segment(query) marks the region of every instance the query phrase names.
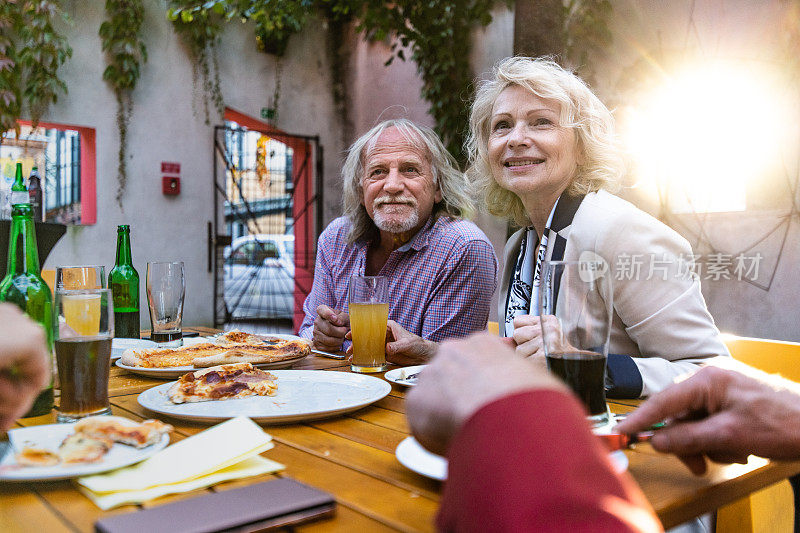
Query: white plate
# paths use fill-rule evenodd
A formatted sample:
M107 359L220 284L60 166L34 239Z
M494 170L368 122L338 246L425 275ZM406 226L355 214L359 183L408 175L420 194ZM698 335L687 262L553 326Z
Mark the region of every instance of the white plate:
M429 478L441 481L446 480L448 464L446 458L440 456L430 452L423 447L412 437L408 437L400 443L396 449L396 456L399 462L409 469L417 473ZM626 470L628 465L628 457L621 451L610 452L609 457L614 467L617 472L622 472Z
M446 480L448 464L445 458L430 452L419 444L414 437L409 436L402 441L396 449L396 456L399 462L409 469L426 477L441 481Z
M336 416L362 408L383 398L392 390L390 384L378 378L351 373L315 370L285 370L272 372L278 379L278 390L276 396L258 396L238 399L177 404L173 404L167 397L167 392L174 383L168 383L151 388L140 394L138 398L139 404L152 411L177 418L205 422L215 422L238 416L246 416L258 422L280 424Z
M192 372L198 370L192 366L186 366L159 368L150 368L131 366L123 364L120 359L115 362L118 367L143 376L152 377L163 379L170 379L177 378L189 372Z
M424 369L427 365L419 365L417 366L411 366L394 369L386 372L384 376L387 380L400 385L407 386L413 386L417 383L413 381L409 382L404 380L408 376L417 373Z
M117 360L115 364L119 367L134 373L145 376L163 379L170 379L177 378L189 372L193 372L202 369L191 366L182 366L176 367L154 368L136 367L123 364L121 360ZM298 361L306 357L306 355L301 355L293 358L280 361L264 363L254 363L253 366L262 369L284 369L289 367Z
M9 452L0 463L0 481L46 481L70 478L100 473L137 463L153 455L167 446L170 439L168 434L163 436L160 442L141 449L116 442L100 462L69 465L60 465L45 467L18 467L13 453ZM74 424L52 424L8 430L8 437L15 451L21 451L27 442L51 450L56 451L66 436L72 433Z
M123 338L114 338L112 341L111 360L115 360L121 357L124 351L128 349L148 349L157 347L157 343L145 339Z

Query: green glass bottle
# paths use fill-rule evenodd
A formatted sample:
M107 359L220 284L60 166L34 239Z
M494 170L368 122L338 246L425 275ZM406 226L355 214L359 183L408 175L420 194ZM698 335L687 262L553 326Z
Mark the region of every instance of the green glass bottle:
M24 182L21 162L17 162L16 165L15 180L12 186L9 200L12 207L17 204L30 203L29 194Z
M122 338L140 338L139 276L132 263L130 236L130 227L126 225L118 225L116 260L114 267L109 274L109 285L112 291L115 322L115 337Z
M53 337L53 312L51 291L40 275L40 269L32 208L26 199L25 203L15 204L12 208L12 218L8 251L7 274L0 283L0 300L15 304L23 310L28 316L42 325L46 334L46 338L51 357L50 365L52 369ZM52 378L49 386L42 391L25 417L42 415L50 412L54 406L53 385Z

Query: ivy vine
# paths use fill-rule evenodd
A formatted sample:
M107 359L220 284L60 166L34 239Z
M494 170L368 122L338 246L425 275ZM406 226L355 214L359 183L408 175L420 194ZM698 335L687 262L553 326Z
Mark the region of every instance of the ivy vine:
M201 79L203 89L202 100L206 125L210 123L210 108L212 104L219 117L224 113L224 99L221 91L216 50L224 23L231 16L226 6L230 3L225 0L203 2L196 0L169 0L167 16L182 41L186 45L193 60L193 77L195 88Z
M140 76L140 65L147 60L146 48L139 37L144 15L144 10L141 0L107 0L105 6L107 19L100 25L99 34L102 40L102 50L106 53L107 65L102 78L107 81L114 90L117 102L117 112L116 119L119 132L118 171L118 181L119 185L116 196L117 202L122 209L122 199L127 183L127 131L132 109L131 94Z
M7 130L12 129L19 132L18 120L26 107L34 127L52 103L56 102L60 92L67 92L67 87L57 74L57 70L71 55L72 51L63 36L54 29L53 22L58 15L68 20L57 0L20 0L15 2L0 2L0 141L5 135Z
M395 57L405 60L405 49L410 48L411 56L418 68L423 84L421 91L423 98L429 102L429 111L435 121L435 128L447 148L460 162L465 163L466 155L463 149L469 114L469 104L472 94L473 75L469 63L471 44L471 33L474 27L488 25L492 19L490 12L496 0L441 0L434 2L423 0L387 3L364 0L349 0L348 4L357 6L354 10L360 21L357 29L365 32L372 39L380 40L390 37L397 38L392 46L393 54L385 64L390 64Z
M610 0L567 0L564 5L564 25L562 32L567 58L572 64L577 66L576 70L587 80L591 82L593 77L591 56L599 51L608 50L613 42L613 35L608 25L613 9Z
M7 131L14 129L19 137L19 127L17 120L21 114L22 103L21 92L21 73L18 63L18 53L12 36L19 13L16 5L9 2L1 2L0 7L0 142Z
M387 61L388 66L396 57L404 61L407 50L416 64L422 80L421 96L430 104L429 111L435 121L435 128L452 154L460 161L464 162L463 142L467 126L473 79L469 63L472 29L487 25L492 21L491 10L500 0L405 0L401 2L384 2L372 0L196 0L171 0L168 16L200 65L206 92L222 114L223 104L216 69L213 80L209 79L208 53L218 41L223 22L235 18L254 22L257 45L261 51L280 56L284 53L290 36L302 30L312 13L320 14L340 28L343 22L354 19L358 20L357 30L373 40L393 39L392 54ZM563 27L551 29L562 36L569 60L587 68L589 54L598 49L605 49L611 42L611 33L607 24L612 8L609 0L567 0L559 19L563 21ZM208 122L208 95L205 101ZM514 0L503 0L509 7Z

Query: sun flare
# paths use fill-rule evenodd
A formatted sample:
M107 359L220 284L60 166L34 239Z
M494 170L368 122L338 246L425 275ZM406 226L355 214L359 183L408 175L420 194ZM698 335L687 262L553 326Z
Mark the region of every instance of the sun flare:
M624 134L626 146L634 161L637 186L667 202L673 212L702 212L741 211L746 208L746 188L748 183L780 168L791 121L794 117L784 95L786 85L781 83L765 69L760 71L745 65L719 64L687 69L671 77L628 108L624 121Z

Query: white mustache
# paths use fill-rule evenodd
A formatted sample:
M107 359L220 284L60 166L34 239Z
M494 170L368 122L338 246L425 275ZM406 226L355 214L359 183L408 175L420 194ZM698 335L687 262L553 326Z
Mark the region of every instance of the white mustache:
M404 198L400 197L383 196L375 199L373 203L374 207L378 207L385 204L406 204L414 207L418 206L416 200L412 197Z

